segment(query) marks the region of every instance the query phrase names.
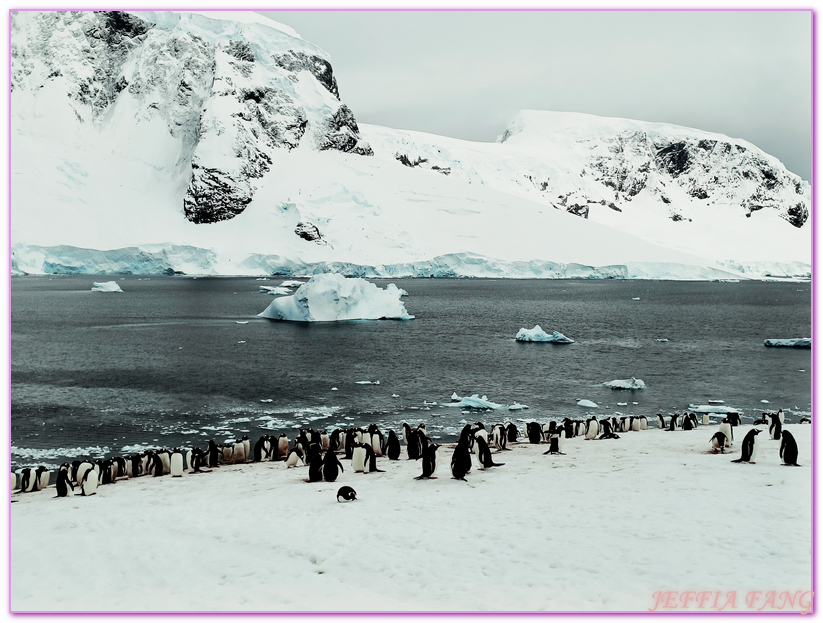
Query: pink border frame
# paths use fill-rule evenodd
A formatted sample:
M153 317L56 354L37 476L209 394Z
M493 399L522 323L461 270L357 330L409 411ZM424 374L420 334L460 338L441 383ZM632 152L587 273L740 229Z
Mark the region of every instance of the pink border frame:
M13 611L11 605L11 507L9 502L7 543L8 563L8 613L16 615L104 616L111 615L139 616L143 615L224 616L240 615L261 616L426 616L439 615L462 616L535 616L558 615L568 616L703 615L720 615L712 611L649 612L645 611L490 611L475 612L457 611L222 611L215 612L199 611ZM816 314L817 234L818 221L816 217L817 197L816 174L817 153L816 132L816 74L817 68L816 13L813 9L793 8L778 9L768 8L707 8L703 9L689 8L534 8L479 8L473 10L492 11L622 11L703 11L809 11L811 18L811 100L812 107L811 130L811 185L812 277L811 281L812 319L811 399L813 416L818 412L815 380L817 369L817 333L815 323ZM7 245L9 274L4 276L7 280L8 312L7 342L8 346L8 373L2 380L8 399L7 437L10 449L11 439L10 395L11 375L11 283L10 279L11 257L11 93L9 89L7 118L8 146L7 192L8 196ZM290 7L227 9L174 9L165 7L157 9L142 8L134 9L120 8L116 10L201 11L253 11L268 10L291 11L463 11L467 8L335 8L294 8ZM811 417L812 438L811 477L812 522L811 545L812 551L811 590L817 594L816 553L816 455L817 422ZM9 8L6 17L9 40L7 76L9 85L11 77L11 12L16 11L83 10L107 10L102 8L86 9ZM752 616L754 612L746 610L722 612L725 616ZM799 612L762 611L756 615L791 615ZM812 597L812 608L807 614L816 615L816 602Z

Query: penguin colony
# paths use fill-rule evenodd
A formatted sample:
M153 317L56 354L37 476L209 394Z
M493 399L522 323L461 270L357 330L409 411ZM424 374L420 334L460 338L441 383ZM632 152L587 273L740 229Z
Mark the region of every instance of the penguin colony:
M206 450L195 447L184 453L181 448L150 450L125 457L77 460L59 466L55 485L58 497L95 494L99 486L113 484L118 480L146 476L182 477L186 469L190 473L205 473L224 465L283 460L287 467L309 466L307 482L334 481L345 471L338 455L349 461L354 473L380 473L376 459L400 460L402 453L401 438L391 429L385 436L375 423L365 428L336 429L332 432L301 429L297 437L290 441L284 433L276 438L265 433L252 445L248 436L218 444L210 439ZM507 451L511 443L549 444L549 449L544 454L563 455L564 439L581 436L588 440L620 439L618 433L649 430L646 416L610 416L599 420L593 416L585 420L564 419L545 423L528 422L522 431L512 422L494 424L489 429L480 421L463 426L449 464L452 479L465 481L476 463L479 470L503 467L505 463L495 461L495 456ZM421 461L421 473L415 480L435 479L441 460L438 451L442 446L433 442L423 422L414 429L405 421L402 425L402 440L406 448L407 460ZM793 435L784 428L785 417L781 408L777 413L764 412L753 424L768 424L768 438L780 441L779 454L783 465L798 466L798 450ZM11 490L21 493L42 490L49 486L51 474L47 466L24 468L11 473ZM734 442L734 428L741 424L739 413L729 413L722 421L710 440L712 453L731 451ZM696 414L656 415L658 428L665 431L694 430L699 426ZM754 463L758 450L760 429L749 430L741 444L741 457L733 463ZM350 501L357 498L355 492L344 486L338 493L338 501ZM705 415L701 424L709 424Z

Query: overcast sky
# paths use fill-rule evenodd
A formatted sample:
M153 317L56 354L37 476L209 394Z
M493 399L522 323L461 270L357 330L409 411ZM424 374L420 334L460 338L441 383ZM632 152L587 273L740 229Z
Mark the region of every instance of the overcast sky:
M330 54L342 100L350 106L358 121L479 141L494 141L517 111L523 109L582 112L683 125L745 139L778 158L791 170L809 181L811 161L811 11L518 11L259 11L287 25Z

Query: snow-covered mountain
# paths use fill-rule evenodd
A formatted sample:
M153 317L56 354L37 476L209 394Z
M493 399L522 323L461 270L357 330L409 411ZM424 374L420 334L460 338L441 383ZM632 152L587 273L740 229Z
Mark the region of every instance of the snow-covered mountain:
M510 123L497 143L480 143L359 124L342 100L328 55L287 27L250 12L12 12L12 266L21 272L189 272L223 274L305 273L335 269L357 275L578 276L714 278L738 274L806 274L811 253L810 186L750 143L688 128L578 114L523 111Z

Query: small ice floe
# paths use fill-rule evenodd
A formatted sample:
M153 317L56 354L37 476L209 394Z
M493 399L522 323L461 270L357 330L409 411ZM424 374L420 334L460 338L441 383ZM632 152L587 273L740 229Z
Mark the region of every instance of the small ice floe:
M509 406L509 410L512 411L517 411L527 409L529 409L529 406L520 404L519 403L515 401L513 405Z
M269 403L273 402L273 399L260 399L260 402L263 403Z
M355 384L365 385L368 384L373 384L372 381L365 380L363 381L356 381Z
M244 340L239 341L237 343L239 344L243 344L247 342Z
M631 299L637 301L641 300L640 297L634 297Z
M715 399L709 399L707 402L710 404L722 404L726 401L723 400Z
M805 337L807 338L781 339L768 339L764 340L764 346L769 347L783 347L806 348L811 348L811 338Z
M615 390L636 390L645 389L646 386L643 380L632 377L631 379L625 380L614 380L610 382L603 383L603 385Z
M654 341L659 342L668 342L670 341L666 338L655 338Z
M262 293L272 295L287 295L291 294L291 290L286 287L277 287L265 286L261 285L259 288L259 293Z
M465 424L468 422L464 419L462 419L457 423L461 424Z
M628 406L628 403L626 402L618 402L617 405L620 406Z
M633 405L637 405L640 403L636 402L632 402Z
M337 387L333 387L332 386L331 391L338 391L338 388Z
M457 400L457 402L446 403L439 406L448 407L484 409L490 409L497 410L508 409L508 405L503 405L491 402L485 395L481 397L475 394L469 397L459 397L455 392L452 396L452 400Z
M764 399L760 401L761 403L768 404L769 402L770 401Z
M302 286L305 282L300 281L296 280L286 280L279 283L280 287L289 288L293 288Z
M575 341L556 331L550 334L544 331L538 324L532 329L521 328L515 337L515 341L526 342L545 342L560 343L565 344L572 343Z
M268 280L268 278L258 278L255 280L262 281Z
M435 406L439 405L438 404L436 401L432 402L429 402L425 400L423 402L424 405Z
M806 370L798 370L798 372L806 372Z
M595 403L591 401L586 399L582 399L577 402L577 406L583 407L586 408L599 408L599 406Z
M716 283L739 283L739 279L723 279L717 278L719 279L715 279L711 280L711 282Z
M249 321L235 321L235 323L241 325L245 325L249 323Z
M117 292L122 293L123 291L117 283L116 281L110 281L106 282L93 282L93 285L91 289L92 292Z
M727 414L734 413L739 414L740 410L736 408L720 406L718 405L697 405L689 404L689 410L698 413L714 413Z
M397 394L391 394L391 397L394 398L398 398L401 397Z
M454 392L451 397L451 400L454 401L459 401L462 399L455 393L457 392Z

